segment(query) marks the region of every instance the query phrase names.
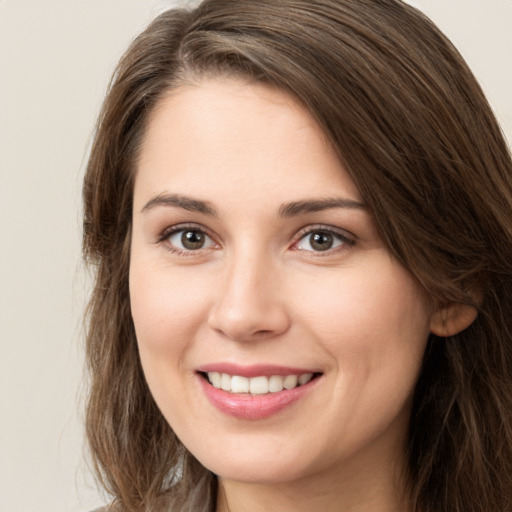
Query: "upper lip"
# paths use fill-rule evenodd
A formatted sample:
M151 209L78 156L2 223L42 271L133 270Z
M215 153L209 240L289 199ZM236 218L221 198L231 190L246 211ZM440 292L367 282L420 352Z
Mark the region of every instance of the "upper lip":
M220 362L202 365L196 371L203 373L216 372L231 375L241 376L249 378L253 377L279 375L283 376L292 375L299 375L310 373L319 373L318 370L309 368L301 368L267 364L241 365L225 362Z

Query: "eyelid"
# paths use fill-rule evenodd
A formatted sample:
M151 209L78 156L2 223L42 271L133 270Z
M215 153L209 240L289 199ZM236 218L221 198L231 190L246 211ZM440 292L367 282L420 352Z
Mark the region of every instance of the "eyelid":
M155 243L159 244L163 244L165 248L171 252L183 255L192 255L200 253L205 250L211 249L211 247L202 248L195 250L188 250L173 246L168 242L170 237L174 234L188 230L201 232L210 239L215 245L219 245L215 238L207 228L199 224L191 223L182 223L167 227L158 233Z
M356 236L345 230L325 224L316 224L314 225L309 225L299 230L293 238L291 249L304 252L311 253L317 256L327 255L337 251L352 246L356 243ZM218 246L220 245L217 241L215 235L211 234L210 230L200 224L192 223L181 223L167 227L159 232L156 238L155 243L164 245L166 249L172 252L185 255L190 255L200 253L205 250L211 249L213 247L202 248L195 250L188 250L173 246L168 241L170 236L177 233L188 229L202 232ZM332 234L343 242L341 246L321 251L312 251L296 248L297 244L307 236L313 233L321 231Z
M292 247L293 250L301 251L315 254L315 256L319 256L331 254L341 249L352 246L356 243L356 238L353 234L339 228L322 224L318 224L314 225L310 225L303 228L295 235ZM323 232L331 234L340 239L343 243L341 247L340 246L322 251L311 251L296 248L297 244L307 236L316 232Z

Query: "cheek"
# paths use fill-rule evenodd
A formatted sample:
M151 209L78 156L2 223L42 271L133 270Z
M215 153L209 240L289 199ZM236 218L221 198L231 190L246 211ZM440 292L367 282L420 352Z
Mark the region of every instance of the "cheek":
M429 333L430 309L427 297L420 286L406 270L392 261L385 260L378 265L379 272L364 268L360 271L340 272L331 279L322 279L322 286L314 286L312 282L301 284L301 288L310 290L307 294L295 290L295 295L304 299L297 303L298 317L310 334L330 356L331 363L340 377L336 385L341 389L352 388L354 399L359 391L369 397L383 396L383 400L393 393L397 393L401 400L405 400L416 382Z
M194 278L194 273L177 272L166 266L145 264L139 265L137 258L132 258L132 265L130 269L130 293L132 314L142 367L150 390L163 415L174 428L184 431L183 421L186 425L191 412L189 404L194 403L188 393L190 381L194 374L188 362L187 356L193 348L199 330L203 324L207 308L204 298L204 279Z
M295 309L299 312L298 317L311 327L318 336L337 346L337 340L343 340L347 345L357 347L371 343L376 339L387 340L390 345L397 344L407 345L418 339L423 340L429 331L430 309L427 297L419 285L409 273L391 260L383 269L381 264L378 272L371 268L362 267L356 271L349 269L318 280L315 276L307 276L295 282L296 288L290 292L290 297L300 297Z
M173 272L169 267L154 265L140 265L134 260L130 269L130 295L132 314L139 348L143 359L152 354L156 357L165 356L165 360L180 361L204 319L207 309L205 289L206 285L205 281L192 272Z

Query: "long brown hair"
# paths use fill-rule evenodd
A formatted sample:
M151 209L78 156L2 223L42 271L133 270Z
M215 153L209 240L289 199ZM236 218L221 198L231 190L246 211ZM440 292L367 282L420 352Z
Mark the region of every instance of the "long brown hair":
M480 87L454 47L424 15L398 0L206 0L194 9L170 10L159 16L132 44L118 66L100 115L84 183L84 256L95 267L96 279L87 314L87 355L91 381L86 429L94 463L102 482L114 498L114 509L128 512L157 511L173 503L173 510L215 510L216 480L180 443L154 403L142 373L131 316L128 277L133 183L138 151L149 114L164 93L184 81L212 75L240 76L281 88L305 105L324 130L359 189L389 250L409 269L438 304L459 303L478 307L479 317L467 330L446 339L431 335L415 392L408 443L408 498L413 512L511 512L512 508L512 164L509 150Z

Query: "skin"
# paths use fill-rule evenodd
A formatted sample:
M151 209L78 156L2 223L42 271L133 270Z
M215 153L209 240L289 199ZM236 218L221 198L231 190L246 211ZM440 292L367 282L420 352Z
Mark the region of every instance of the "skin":
M219 476L218 511L302 510L389 511L408 510L402 502L404 450L411 398L429 333L435 321L429 298L411 274L395 260L383 243L355 185L312 117L288 95L261 85L220 78L181 86L165 96L152 114L139 158L135 182L130 277L131 305L143 368L154 398L176 434L201 463ZM261 420L246 420L223 414L205 398L196 369L215 362L286 365L322 372L309 393L277 414ZM206 233L204 247L191 250L181 245L181 232L169 235L172 230L186 229ZM316 211L283 207L289 203L342 198L346 202ZM307 230L332 232L333 248L317 251Z

